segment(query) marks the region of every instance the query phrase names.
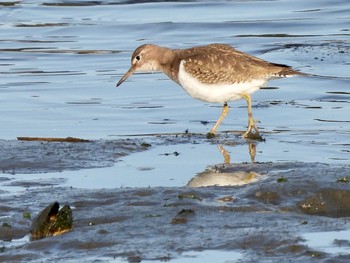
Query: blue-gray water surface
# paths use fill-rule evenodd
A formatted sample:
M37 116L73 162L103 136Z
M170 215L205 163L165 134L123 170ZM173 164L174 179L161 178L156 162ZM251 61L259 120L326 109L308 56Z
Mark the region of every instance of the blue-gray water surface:
M125 1L35 0L31 1L0 1L0 140L14 140L18 137L75 137L94 140L114 140L130 138L139 138L153 145L159 144L150 134L163 135L189 132L206 134L221 113L221 105L201 102L190 97L176 84L160 73L136 74L116 89L116 83L130 66L130 57L134 49L142 44L152 43L173 48L183 48L212 43L227 43L240 50L272 62L290 65L301 71L316 75L312 77L297 77L273 80L263 89L253 94L253 112L265 141L256 144L255 162L315 162L338 166L350 164L350 3L346 0L305 1L301 0L253 1ZM215 144L202 139L201 143L181 144L163 143L150 149L121 157L113 167L68 171L20 172L12 175L11 181L32 180L36 182L50 178L63 179L59 186L93 189L128 187L183 187L193 177L206 168L223 162L223 158ZM237 131L244 131L247 123L247 110L244 101L229 102L230 112L218 131L223 137L228 132L231 143L226 143L225 148L230 154L232 163L251 162L248 143L239 137ZM25 187L16 187L2 184L0 191L16 194L25 191ZM221 261L230 260L225 253ZM81 257L73 254L71 260Z

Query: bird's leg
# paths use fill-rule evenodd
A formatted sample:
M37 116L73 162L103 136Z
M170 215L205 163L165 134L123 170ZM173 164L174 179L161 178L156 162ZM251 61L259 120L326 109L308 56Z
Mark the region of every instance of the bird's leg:
M247 131L241 136L244 138L246 138L256 140L262 140L262 137L261 137L257 128L255 124L255 122L253 118L252 111L251 99L250 95L246 94L241 94L241 96L245 99L247 103L248 113L248 126Z
M211 130L207 135L208 138L211 138L215 136L217 128L218 128L223 120L227 115L229 111L229 108L226 101L223 106L223 109L221 115L214 126Z

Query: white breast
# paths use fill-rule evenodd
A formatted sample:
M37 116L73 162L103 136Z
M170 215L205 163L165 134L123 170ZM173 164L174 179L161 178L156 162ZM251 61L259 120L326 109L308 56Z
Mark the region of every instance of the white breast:
M185 61L183 59L180 63L178 78L179 82L182 87L188 94L194 98L204 101L209 102L220 102L222 103L239 99L242 99L241 94L250 94L256 91L266 83L268 79L257 79L246 82L228 84L226 83L209 84L205 84L199 81L190 74L185 70L184 65Z

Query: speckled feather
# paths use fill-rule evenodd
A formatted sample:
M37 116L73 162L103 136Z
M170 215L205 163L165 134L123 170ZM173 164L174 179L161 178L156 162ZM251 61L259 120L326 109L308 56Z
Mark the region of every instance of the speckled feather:
M228 45L222 44L213 44L205 46L197 47L184 50L175 50L175 52L179 54L178 60L184 60L185 62L184 66L186 71L201 82L208 84L227 83L225 84L241 83L250 81L256 79L265 79L267 80L274 77L284 77L290 75L300 75L301 73L292 69L288 66L284 65L271 63L237 50Z

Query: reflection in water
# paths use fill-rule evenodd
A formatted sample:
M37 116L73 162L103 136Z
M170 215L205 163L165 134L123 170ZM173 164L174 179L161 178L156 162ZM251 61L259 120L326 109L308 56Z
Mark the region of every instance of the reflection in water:
M187 185L189 187L197 187L220 186L236 186L248 184L257 181L260 175L260 174L253 172L239 171L235 171L225 172L225 170L220 170L213 168L209 167L203 172L196 175L195 177L191 179Z
M248 142L248 148L251 161L251 163L255 163L256 149L256 144L252 142ZM221 154L223 155L224 159L224 163L227 164L231 164L231 157L228 151L224 149L225 148L221 145L218 145L218 148Z
M215 165L208 167L205 171L198 174L188 182L187 187L197 187L220 186L236 186L248 184L257 181L261 175L261 174L251 170L255 167L248 163L242 167L242 164L238 165L231 164L231 157L229 153L222 145L218 145L218 148L224 159L224 165ZM256 144L252 142L248 142L248 149L251 159L251 163L255 163L256 148Z

